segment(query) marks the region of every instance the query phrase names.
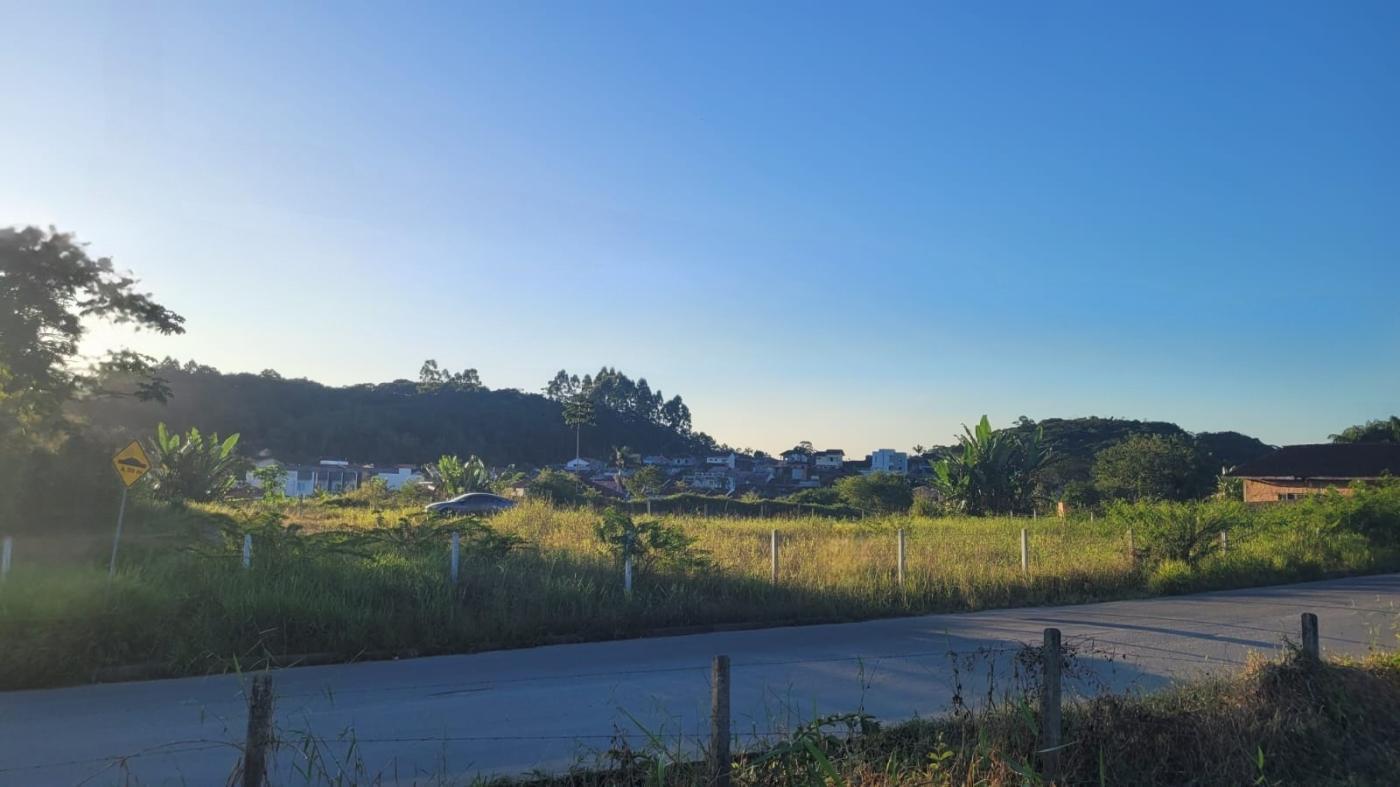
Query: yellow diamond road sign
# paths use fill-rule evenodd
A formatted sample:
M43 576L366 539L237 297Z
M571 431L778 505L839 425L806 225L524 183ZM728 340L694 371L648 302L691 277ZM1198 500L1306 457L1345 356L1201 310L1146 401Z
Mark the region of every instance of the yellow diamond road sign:
M113 457L113 464L126 487L130 487L150 470L150 461L138 441L133 441Z

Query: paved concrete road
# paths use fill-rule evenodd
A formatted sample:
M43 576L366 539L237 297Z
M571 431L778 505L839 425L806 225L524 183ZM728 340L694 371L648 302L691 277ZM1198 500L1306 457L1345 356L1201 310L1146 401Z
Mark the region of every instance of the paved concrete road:
M709 658L722 653L732 656L734 724L747 734L782 730L822 714L864 709L884 720L934 714L947 709L957 675L967 696L985 694L987 669L994 664L1003 688L1014 670L1014 646L1039 640L1044 627L1055 626L1081 648L1079 691L1158 688L1178 677L1239 666L1250 652L1275 653L1286 634L1296 638L1300 612L1319 614L1324 652L1358 654L1374 647L1395 648L1400 617L1400 574L1160 599L903 618L867 622L560 646L413 660L290 669L276 672L277 722L284 740L305 742L311 732L328 762L323 766L285 747L277 757L278 783L307 783L292 769L336 769L347 761L390 782L431 781L437 776L559 768L607 748L615 731L637 744L646 741L636 724L671 741L706 729ZM242 687L237 677L207 677L0 694L0 785L223 784L236 763L246 715Z

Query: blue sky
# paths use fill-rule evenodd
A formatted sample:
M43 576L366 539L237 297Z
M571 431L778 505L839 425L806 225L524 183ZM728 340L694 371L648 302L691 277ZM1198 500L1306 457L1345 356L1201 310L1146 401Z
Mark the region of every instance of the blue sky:
M1191 430L1237 429L1276 443L1317 441L1349 424L1400 411L1400 5L1392 3L616 4L79 4L6 2L0 113L0 223L50 223L79 234L188 319L188 335L171 339L95 327L86 351L124 345L237 370L274 369L335 384L413 377L423 358L478 369L488 386L537 390L559 367L581 372L611 364L688 400L698 427L733 445L778 450L804 439L854 452L948 441L963 421L1093 415L1172 420Z

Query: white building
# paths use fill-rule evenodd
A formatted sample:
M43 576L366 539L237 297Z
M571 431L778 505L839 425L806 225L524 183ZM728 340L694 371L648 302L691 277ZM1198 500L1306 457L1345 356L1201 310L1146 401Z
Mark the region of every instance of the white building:
M334 492L350 491L375 478L383 479L388 489L393 492L407 485L424 480L422 475L416 472L412 465L402 465L379 467L368 465L353 465L344 460L322 460L317 464L282 464L272 459L266 458L255 461L255 467L261 469L276 464L283 469L282 484L283 494L292 497L306 497L317 491ZM261 481L250 472L244 478L252 487L261 488Z
M908 473L908 457L906 453L889 449L878 449L869 455L871 472L885 472L903 475Z
M844 451L840 449L831 449L818 452L814 455L814 465L817 470L822 471L838 471L842 469L844 462Z
M372 478L378 478L384 480L388 489L392 491L396 491L410 484L417 483L423 481L424 477L416 471L413 465L395 465L397 466L375 467L369 468Z
M684 481L691 489L713 491L734 491L734 480L731 474L721 467L716 466L690 473L684 477Z
M734 452L724 455L714 455L706 457L706 464L710 466L723 466L731 469L735 469L738 457Z

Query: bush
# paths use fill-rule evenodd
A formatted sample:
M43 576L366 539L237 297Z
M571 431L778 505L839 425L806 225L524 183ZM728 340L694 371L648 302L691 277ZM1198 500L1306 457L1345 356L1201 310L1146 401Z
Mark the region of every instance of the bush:
M1245 504L1231 501L1187 502L1119 502L1109 506L1108 515L1111 522L1134 531L1139 548L1152 561L1180 561L1194 569L1205 556L1217 550L1221 531L1243 529L1250 521Z
M867 475L848 476L837 481L835 487L842 501L854 507L879 513L891 513L907 511L913 502L912 490L904 476L883 472L874 472Z
M526 496L532 499L544 500L555 505L566 506L576 506L585 504L597 497L596 493L575 476L567 472L545 469L529 482L526 488Z
M911 516L934 517L940 516L945 508L934 491L927 487L920 487L913 490L913 501L910 508Z
M1191 589L1195 581L1195 576L1190 565L1183 561L1172 559L1166 559L1157 565L1148 577L1148 587L1153 594L1174 594L1186 592Z
M630 555L637 569L644 572L660 568L685 570L702 567L707 563L704 553L694 547L695 539L676 526L666 526L657 521L635 522L631 516L616 508L608 508L595 529L595 535L606 551L621 561Z

